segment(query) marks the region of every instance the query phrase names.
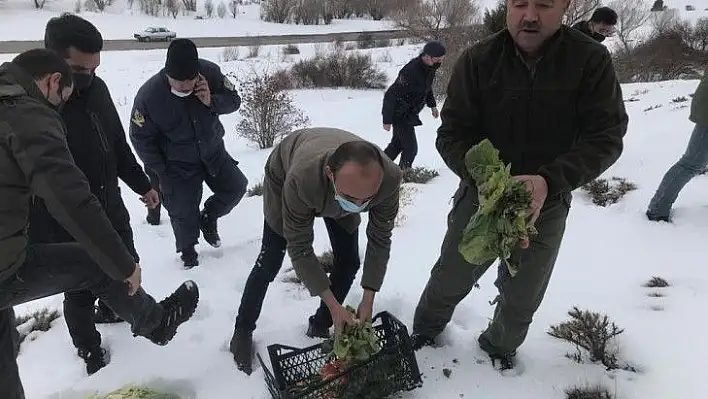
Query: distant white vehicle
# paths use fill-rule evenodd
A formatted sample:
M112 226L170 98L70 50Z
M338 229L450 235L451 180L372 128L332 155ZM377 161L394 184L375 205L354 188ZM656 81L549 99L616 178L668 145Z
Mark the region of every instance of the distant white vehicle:
M134 34L135 39L141 42L160 41L169 41L176 38L176 33L169 30L169 29L162 27L153 27L151 26L142 31L138 32Z

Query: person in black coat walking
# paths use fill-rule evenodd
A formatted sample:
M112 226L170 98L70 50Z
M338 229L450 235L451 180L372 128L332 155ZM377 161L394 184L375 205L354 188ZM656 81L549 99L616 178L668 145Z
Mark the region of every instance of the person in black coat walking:
M417 140L415 134L415 127L422 125L419 116L420 111L427 105L431 110L434 118L438 118L439 115L435 98L432 88L436 72L443 60L446 50L441 43L433 41L426 44L421 54L407 63L399 72L397 79L387 90L384 95L382 111L384 130L389 131L393 128L393 136L391 141L385 149L385 153L392 161L401 155L399 166L403 169L411 168L418 151Z
M45 33L45 47L60 54L73 69L74 92L60 112L67 131L66 139L75 163L88 179L91 191L97 197L114 228L138 264L140 259L135 248L129 215L122 200L119 179L124 181L149 206L153 207L160 201L156 191L151 189L149 180L130 149L117 111L105 82L95 74L103 44L102 36L95 26L88 21L76 15L66 13L47 22ZM95 322L120 322L120 318L100 300L94 311L95 296L90 290L65 293L64 314L69 332L80 357L86 362L87 373L91 375L107 364L106 351L101 348L101 334L96 330ZM42 199L34 197L30 214L29 236L31 244L72 242L76 239L64 229L51 215Z
M222 244L217 228L217 219L229 213L242 199L246 191L247 179L238 167L238 163L226 151L223 139L225 131L218 116L232 113L238 110L241 100L233 84L222 73L216 64L198 57L196 45L188 39L176 39L170 44L164 69L153 76L140 88L135 98L131 114L130 137L136 151L159 185L163 203L169 214L176 242L176 247L186 268L198 266L198 256L195 248L201 231L206 242L215 248ZM205 182L214 194L205 201L203 211L199 210Z
M612 9L606 6L597 8L593 13L589 21L580 21L572 27L579 30L599 42L603 42L605 38L610 36L614 33L616 25L618 21L618 14Z

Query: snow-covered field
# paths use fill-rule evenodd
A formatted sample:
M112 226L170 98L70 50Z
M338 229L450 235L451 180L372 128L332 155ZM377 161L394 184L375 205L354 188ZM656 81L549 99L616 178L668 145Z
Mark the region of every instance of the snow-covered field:
M481 279L481 287L461 303L444 335L442 348L425 348L416 354L425 385L403 397L427 399L485 398L561 399L569 385L603 383L621 399L659 399L701 397L705 390L701 363L708 353L703 341L706 324L701 309L708 300L705 235L708 225L708 177L700 176L687 186L677 204L674 224L653 224L644 219L644 208L666 169L682 154L691 129L686 102L671 102L675 97L689 97L698 83L692 80L622 86L628 110L631 119L623 156L605 175L627 178L639 186L618 204L605 208L593 205L583 192L576 192L563 245L548 293L518 357L524 373L511 378L494 371L475 342L479 332L485 328L494 308L487 303L496 295L493 272ZM144 206L126 187L123 191L132 217L137 247L142 258L144 288L160 300L185 279L195 279L201 287L201 302L193 319L182 327L168 347L156 347L144 339L134 338L125 324L98 327L112 353L111 364L90 378L85 375L83 362L75 355L63 319L56 320L51 330L22 345L19 361L28 399L79 399L96 390L106 392L128 384L145 384L171 389L189 399L268 398L260 367L249 377L236 370L227 347L243 287L259 249L262 222L261 197L247 198L219 223L224 246L217 250L200 243L202 266L186 272L173 250L172 232L164 213L162 226L146 225ZM389 310L410 326L417 301L439 250L451 197L458 179L447 169L434 148L435 131L439 122L423 111L424 126L418 129L420 152L415 164L439 170L441 176L417 188L411 204L402 209L406 221L395 230L391 260L383 289L377 297L375 311ZM566 312L573 306L606 313L625 331L619 338L620 358L636 367L639 372L607 371L600 365L578 364L564 356L575 348L546 334L549 325L566 320ZM381 129L380 111L383 91L314 90L294 92L297 103L316 126L331 126L350 130L384 147L391 135ZM282 272L268 293L255 337L260 354L272 342L302 347L316 342L304 336L307 318L319 303L302 288L284 281ZM126 128L133 97L139 85L163 66L165 50L104 53L98 73L108 82ZM260 180L268 150L260 151L236 135L234 128L240 117L236 114L221 118L227 128L226 145L253 185ZM262 48L262 58L220 62L221 49L200 50L203 57L219 62L225 71L243 75L253 67L260 68L283 62L279 46ZM419 50L414 46L369 50L393 81L396 70ZM61 295L16 307L18 316L45 306L61 309ZM652 275L664 277L672 286L661 289L662 298L648 295L658 290L641 287ZM330 248L323 222L316 222L315 249L318 253ZM356 282L347 300L355 306L362 293ZM302 45L302 54L311 56L316 46ZM443 375L442 368L453 370L448 379ZM286 257L284 271L291 266Z
M260 20L260 9L258 4L254 4L239 6L239 15L234 19L229 12L222 20L216 14L216 8L221 0L214 0L214 15L210 19L195 19L196 15L205 16L203 0L198 0L197 12L189 15L178 15L175 20L171 16L153 17L140 12L139 2L135 1L131 9L126 0L115 0L112 6L108 6L104 12L91 12L84 10L79 14L95 24L105 39L132 39L135 32L140 31L149 26L158 26L165 27L177 33L178 37L219 37L325 33L393 29L389 21L376 21L363 19L335 20L329 25L304 25L269 23ZM66 11L75 12L75 0L48 0L42 10L35 10L32 0L1 0L0 7L0 40L43 40L45 25L49 19Z

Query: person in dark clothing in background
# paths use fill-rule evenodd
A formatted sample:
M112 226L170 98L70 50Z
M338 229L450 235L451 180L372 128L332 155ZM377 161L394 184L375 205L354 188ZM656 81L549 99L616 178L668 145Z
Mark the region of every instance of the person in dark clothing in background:
M166 345L173 339L179 326L191 318L198 304L199 294L197 284L188 280L159 304L141 288L141 270L108 218L85 176L75 164L67 146L65 129L58 111L70 97L73 89L71 68L61 56L49 49L34 49L18 55L13 61L0 65L0 196L3 200L0 215L0 391L2 399L24 399L25 395L16 361L17 349L12 308L20 304L65 292L89 290L104 301L131 325L133 334L143 336L158 345ZM53 244L29 244L27 232L32 196L42 197L51 215L78 241Z
M45 28L45 47L56 52L64 58L72 69L74 85L73 93L60 112L67 132L67 143L76 164L88 180L92 193L97 197L113 226L134 258L135 262L139 264L139 257L135 248L129 215L122 200L118 181L119 177L150 206L154 207L159 201L157 192L151 189L150 182L130 149L117 111L105 82L95 74L103 44L102 36L95 26L81 17L65 12L61 16L50 19ZM101 334L96 330L95 323L120 322L120 318L100 300L94 311L95 295L86 290L65 293L64 314L69 332L80 357L85 360L87 373L91 375L107 364L107 353L101 346ZM31 207L29 235L31 243L52 243L76 241L51 215L42 199L36 197Z
M434 118L438 117L437 105L432 87L436 72L443 60L446 51L444 46L438 42L430 42L425 45L421 54L407 63L399 72L397 79L387 90L384 95L382 111L384 130L389 131L393 128L393 138L384 151L391 160L395 160L400 154L399 166L403 169L411 168L418 151L418 146L414 127L422 125L419 116L420 111L427 105L431 110Z
M603 42L605 38L614 34L615 28L618 21L618 14L612 9L606 6L597 8L593 13L589 21L581 21L572 26L599 42Z
M195 44L187 39L176 39L168 47L165 68L152 77L140 88L135 98L131 114L130 137L135 149L147 168L158 176L161 195L170 217L176 241L176 247L186 268L198 266L198 256L195 248L201 231L206 242L215 247L220 247L221 241L217 229L217 219L229 213L242 199L246 191L247 179L238 167L238 163L226 151L223 138L225 132L218 116L235 112L240 106L241 100L234 86L222 73L216 64L199 58ZM202 197L202 185L205 181L214 194L205 201L204 208L200 213L199 207Z

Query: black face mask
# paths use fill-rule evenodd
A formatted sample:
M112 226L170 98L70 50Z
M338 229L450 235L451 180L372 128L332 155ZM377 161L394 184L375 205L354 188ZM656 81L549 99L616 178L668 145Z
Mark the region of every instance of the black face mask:
M73 73L74 89L75 92L82 92L88 88L89 88L92 82L95 75L93 73L89 74L81 73Z
M603 42L605 39L606 38L605 35L595 32L593 32L592 36L594 40L598 41L599 42Z

